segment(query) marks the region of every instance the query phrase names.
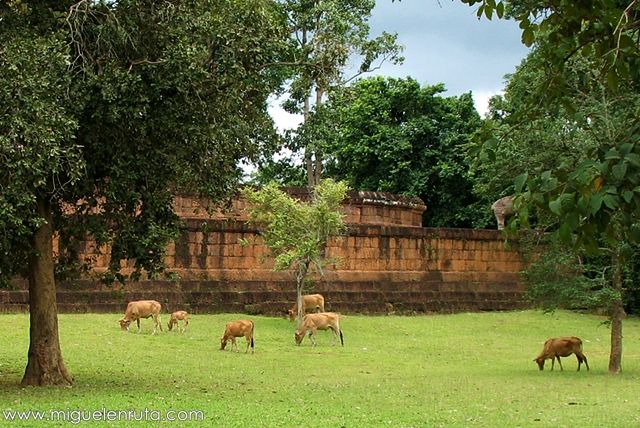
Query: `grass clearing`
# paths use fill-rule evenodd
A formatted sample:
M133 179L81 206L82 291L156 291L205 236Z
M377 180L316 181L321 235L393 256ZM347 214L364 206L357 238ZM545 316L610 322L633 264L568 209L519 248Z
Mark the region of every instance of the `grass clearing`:
M149 420L109 422L109 426L157 426L155 419L170 412L196 410L204 412L205 422L176 422L177 426L320 426L324 427L523 426L627 427L640 425L640 320L632 317L624 322L623 374L608 375L609 331L602 317L564 312L549 315L534 311L402 317L345 315L341 321L346 346L332 346L332 333L319 331L318 348L312 348L307 337L298 348L294 343L294 324L282 318L224 314L191 316L189 330L184 334L166 331L167 313L162 316L164 332L151 336L151 320L142 320L142 334L121 332L117 323L122 314L63 314L58 317L64 359L76 382L72 388L22 388L18 386L26 364L29 322L27 314L2 314L0 322L4 327L0 332L0 426L43 426L43 421L6 421L5 411L43 411L52 426L69 426L69 422L51 421L49 410L69 411L136 410L139 418L146 408ZM576 372L577 362L574 356L563 359L564 371L557 370L540 372L533 360L547 337L573 334L582 338L591 370ZM226 321L247 317L255 320L255 355L244 354L245 338L238 339L239 353L218 350ZM80 426L106 426L105 422L80 422Z

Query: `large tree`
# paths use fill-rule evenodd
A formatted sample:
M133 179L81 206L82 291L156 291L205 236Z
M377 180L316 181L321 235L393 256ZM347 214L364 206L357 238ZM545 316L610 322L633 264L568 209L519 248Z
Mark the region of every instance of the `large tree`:
M470 137L480 127L480 118L475 108L471 94L443 97L444 85L422 86L412 78L401 79L375 77L360 80L331 97L324 109L314 116L311 128L314 132L314 140L321 144L328 162L327 173L335 178L347 180L353 188L419 196L427 205L423 224L430 226L464 227L481 226L485 207L476 204L477 200L472 191L473 179L468 173L468 166L464 154L464 148Z
M229 193L240 175L238 159L256 154L274 131L266 110L266 99L280 82L280 75L267 66L278 62L287 35L284 16L276 3L266 0L237 1L197 0L182 2L160 2L141 0L99 1L15 1L0 4L0 160L0 275L6 280L21 272L29 278L30 314L30 344L23 385L67 385L73 381L62 360L58 336L52 236L59 234L59 259L73 259L73 247L90 233L99 245L109 244L111 277L120 276L120 260L135 260L134 276L161 273L166 244L178 234L178 219L172 208L172 195L177 191L198 191L218 200Z
M533 207L557 218L559 237L577 247L594 252L605 251L611 259L611 286L617 295L610 306L611 334L610 372L617 373L622 370L622 321L624 314L622 295L622 270L627 246L640 242L640 228L637 221L640 211L640 106L637 95L640 90L640 4L635 0L592 0L581 2L518 0L507 2L492 0L462 0L472 5L479 4L478 14L491 18L495 12L500 17L506 12L520 22L523 42L528 45L536 44L547 77L531 88L530 94L515 115L525 120L530 112L535 115L537 105L563 104L570 125L577 123L592 130L599 140L597 149L592 151L589 158L573 165L564 164L557 168L519 175L514 182L515 190L521 195L517 203L526 226L527 214ZM566 67L571 61L586 64L585 72L576 78L572 67ZM581 107L584 93L595 106L586 117ZM487 147L490 151L496 140L489 140Z
M322 148L311 139L305 137L304 124L313 110L320 107L328 93L360 74L374 70L384 61L401 62L400 47L396 42L397 35L384 33L373 39L369 38L369 18L376 1L370 0L282 0L287 16L291 32L292 47L290 64L293 76L290 82L289 95L285 108L290 112L303 114L303 123L300 128L290 136L289 148L295 151L302 150L307 177L307 184L312 187L320 182L323 160ZM350 65L349 61L360 61L357 66Z

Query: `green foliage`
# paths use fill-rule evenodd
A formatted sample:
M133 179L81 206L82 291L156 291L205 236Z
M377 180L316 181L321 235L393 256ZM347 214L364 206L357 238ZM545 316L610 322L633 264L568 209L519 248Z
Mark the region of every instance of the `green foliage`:
M376 1L370 0L340 0L318 1L283 0L283 5L291 24L292 38L295 49L293 55L294 77L291 82L290 101L287 105L290 112L303 112L302 103L311 96L312 89L316 88L324 92L329 91L334 87L342 85L345 78L343 74L348 61L355 55L361 59L359 69L362 73L376 67L375 60L398 62L403 61L399 54L401 49L396 42L397 36L385 33L374 39L369 38L369 18Z
M564 245L556 239L551 238L551 242L547 242L543 247L537 247L535 251L542 251L524 272L524 278L528 288L526 296L531 302L547 311L553 311L559 308L570 309L596 309L609 307L613 301L620 298L620 292L610 287L611 282L609 265L610 261L605 258L585 255Z
M534 50L510 80L504 99L492 99L492 115L485 125L474 154L480 152L483 163L476 173L486 178L485 192L507 187L509 177L519 177L517 205L521 208L520 225L529 226L529 213L537 212L539 224L557 231L566 243L594 252L603 244L611 247L621 240L631 243L638 242L640 235L635 224L640 204L640 196L636 191L640 182L640 146L636 145L640 137L640 75L634 72L617 75L615 88L611 86L605 74L618 72L625 67L610 63L610 59L601 49L616 37L638 37L638 31L629 23L638 18L633 6L626 13L614 2L592 2L602 7L592 16L583 9L562 6L550 15L544 15L545 8L541 2L510 1L510 15L519 20L522 28L533 32L536 42ZM617 61L634 64L637 58L632 49L616 49ZM609 26L611 16L624 17L616 27ZM496 2L481 2L485 8L493 8ZM535 24L529 15L540 18ZM558 19L560 15L567 17L567 21Z
M231 194L241 173L237 162L242 158L254 158L274 141L275 133L267 111L267 97L281 84L284 74L272 65L281 60L287 47L285 16L277 3L267 0L231 2L215 0L193 0L178 3L128 0L115 2L43 2L17 1L1 4L0 71L0 156L5 167L0 173L0 274L6 278L24 266L24 258L15 256L29 251L28 239L40 222L33 209L35 198L51 199L55 212L55 227L60 235L60 260L74 261L74 248L89 232L101 244L111 243L111 278L117 278L121 259L135 259L136 277L143 270L153 275L162 271L165 245L178 234L179 221L171 206L174 192L197 192L219 201Z
M531 59L546 76L535 78L523 81L525 90L518 93L518 102L514 104L508 129L517 129L517 123L532 121L542 139L570 152L576 147L577 157L531 166L520 205L531 205L556 217L561 235L567 241L595 250L601 238L610 245L619 240L637 242L640 237L635 226L640 199L636 192L640 179L638 143L640 139L640 75L638 42L640 11L636 2L617 2L605 0L588 2L589 6L573 7L571 2L550 9L546 2L530 1L509 2L511 15L519 21L525 39L535 41L535 52ZM497 6L495 1L464 1L470 4L479 3L490 15ZM536 122L546 117L556 117L556 127ZM581 143L566 146L566 141Z
M34 214L34 202L46 187L56 198L68 186L78 181L84 165L81 155L81 146L72 140L79 123L72 113L74 100L67 90L72 80L67 71L70 58L66 48L63 32L59 31L41 34L36 27L22 31L11 31L6 26L10 25L9 15L3 14L7 21L0 30L0 75L2 76L0 88L0 189L0 282L7 280L15 272L24 273L29 249L21 245L43 221Z
M564 165L570 168L575 167L578 162L589 157L598 146L597 136L585 125L585 119L577 121L570 116L558 100L549 99L544 105L535 99L533 89L547 81L547 74L541 52L533 50L512 75L507 76L507 83L504 96L495 96L490 100L489 113L468 149L469 159L476 181L473 187L478 194L487 195L494 200L506 193L512 193L515 189L519 194L523 191L527 180ZM576 77L588 71L585 64L573 61L565 66L571 69ZM585 115L597 109L583 100L581 112ZM583 96L576 90L574 96Z
M291 45L290 60L287 64L291 66L292 77L289 83L288 98L283 104L284 109L292 113L302 113L306 122L312 109L320 109L326 95L343 86L358 75L374 70L387 60L398 64L404 60L400 55L402 49L397 43L397 35L385 33L371 40L369 36L369 18L376 1L370 0L327 0L319 1L283 0L283 4L291 31ZM292 151L302 150L307 177L307 184L311 187L319 183L323 166L323 156L322 148L303 128L288 135L287 148ZM345 76L348 62L360 61L360 66L354 76Z
M311 200L307 202L296 200L280 190L278 184L273 182L258 190L245 188L243 194L252 206L249 213L249 221L259 227L265 244L270 250L275 260L274 270L292 270L302 275L301 282L311 264L321 270L324 263L324 251L328 237L341 233L345 227L340 209L348 189L346 183L326 179L314 188Z
M321 111L316 111L303 130L313 135L317 144L321 144L328 160L327 173L333 177L347 180L353 188L419 196L427 205L424 221L426 226L471 227L481 216L480 211L487 208L476 204L477 200L472 193L473 177L469 176L463 148L468 142L469 136L480 126L480 118L476 111L470 94L454 97L444 97L440 95L445 89L443 85L421 87L416 80L375 77L361 80L334 95Z
M511 227L529 226L529 213L535 210L548 216L559 238L566 244L591 254L606 254L610 259L611 274L610 285L617 295L611 295L609 309L612 321L610 372L620 373L622 356L623 281L622 274L629 257L624 250L640 243L640 236L637 219L640 214L640 196L636 190L640 183L640 31L640 5L637 1L611 0L591 0L584 2L552 2L533 0L517 0L506 3L511 7L505 12L521 23L523 43L535 47L539 62L546 75L532 84L512 116L520 121L540 119L545 114L560 115L562 128L587 133L595 148L570 162L563 162L551 169L544 169L535 174L529 169L526 180L517 182L521 191L514 203L520 215ZM462 0L470 4L479 3L487 17L491 17L500 3L493 0ZM549 134L549 142L562 140ZM594 295L589 286L582 291Z
M295 159L286 157L279 159L274 157L258 162L258 168L253 172L249 178L248 183L254 185L263 186L273 181L283 186L300 187L304 187L308 184L304 169L300 165L296 165Z

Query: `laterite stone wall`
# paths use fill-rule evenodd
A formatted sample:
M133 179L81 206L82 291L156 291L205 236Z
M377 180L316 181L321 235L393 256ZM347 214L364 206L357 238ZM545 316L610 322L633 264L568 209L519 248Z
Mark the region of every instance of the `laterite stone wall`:
M420 200L373 192L353 192L343 206L349 229L345 236L333 238L327 247L327 256L340 262L326 268L323 276L315 274L310 277L308 291L325 295L327 310L349 313L416 313L505 310L525 308L519 273L525 266L515 242L506 247L501 233L495 230L424 228L420 226L424 205ZM163 303L166 312L182 309L195 313L242 312L257 314L281 314L295 301L295 282L287 272L274 272L259 233L246 224L245 201L238 199L226 210L207 212L206 200L180 196L174 200L176 209L186 222L178 240L167 248L166 263L179 280L150 280L128 283L124 286L106 286L90 275L82 279L58 284L58 306L60 312L121 312L130 300L153 298ZM15 290L0 291L0 311L28 311L28 292L25 280L15 280ZM84 242L81 256L94 259L94 273L104 271L108 262L107 256L98 252L92 242ZM306 192L290 188L289 192L305 200Z

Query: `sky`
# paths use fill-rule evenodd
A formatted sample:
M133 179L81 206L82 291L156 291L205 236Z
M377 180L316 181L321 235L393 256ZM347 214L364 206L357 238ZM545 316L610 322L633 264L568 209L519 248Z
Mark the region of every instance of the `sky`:
M485 18L478 20L476 13L477 6L470 7L459 0L405 0L399 1L377 0L370 21L370 37L375 37L383 31L398 34L398 42L405 47L403 54L405 60L402 65L385 64L373 74L399 78L412 77L423 85L444 84L447 91L443 96L455 96L472 91L476 107L482 116L486 111L488 99L493 95L500 93L504 86L504 76L514 71L529 51L520 41L521 32L516 22L494 19L490 21ZM280 130L296 127L301 120L299 116L290 115L280 109L275 100L269 110Z

